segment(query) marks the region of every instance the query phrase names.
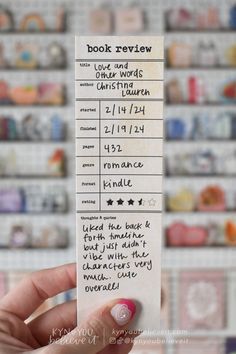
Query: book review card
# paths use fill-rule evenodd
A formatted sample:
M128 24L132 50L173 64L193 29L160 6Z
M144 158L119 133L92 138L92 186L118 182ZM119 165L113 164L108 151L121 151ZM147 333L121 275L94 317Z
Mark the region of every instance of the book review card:
M163 37L146 37L142 36L128 37L80 37L76 38L75 70L75 91L76 95L75 110L76 134L76 211L78 279L78 322L80 323L92 309L113 298L132 298L138 303L138 317L132 328L146 330L158 329L160 317L160 263L162 226L161 222L162 212L162 176L163 130Z

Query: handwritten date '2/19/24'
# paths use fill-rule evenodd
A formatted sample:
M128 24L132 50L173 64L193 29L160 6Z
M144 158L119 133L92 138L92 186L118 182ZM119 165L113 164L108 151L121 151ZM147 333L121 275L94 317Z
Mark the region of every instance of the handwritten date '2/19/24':
M112 124L104 126L104 133L107 134L111 134L111 135L119 133L123 134L127 134L130 135L134 133L135 134L143 134L145 129L145 128L144 124L137 125L129 124L128 125L124 124Z

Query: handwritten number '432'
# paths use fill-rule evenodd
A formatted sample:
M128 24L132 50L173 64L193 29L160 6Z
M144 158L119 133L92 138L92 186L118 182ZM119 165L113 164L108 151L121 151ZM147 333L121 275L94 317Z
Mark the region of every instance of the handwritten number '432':
M104 150L105 150L109 153L118 152L122 152L121 146L118 144L117 145L113 144L107 144L105 145L104 146Z

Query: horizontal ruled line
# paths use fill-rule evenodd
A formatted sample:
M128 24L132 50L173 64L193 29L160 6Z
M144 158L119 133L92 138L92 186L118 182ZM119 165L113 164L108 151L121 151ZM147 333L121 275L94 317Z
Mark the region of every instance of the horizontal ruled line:
M163 140L163 137L144 137L144 136L136 137L130 136L131 137L126 137L120 136L122 137L110 136L105 137L103 136L91 137L87 136L81 137L76 136L76 139L139 139L146 140L144 139L157 140Z
M100 155L102 156L98 155L76 155L76 157L100 157L104 158L111 157L116 157L127 158L131 158L135 157L133 158L145 157L149 157L153 158L156 157L160 157L160 158L164 156L162 155L158 155L154 156L146 155L139 156L133 155L134 156L118 155L114 155L110 156L106 155Z
M159 213L157 214L162 213L162 211L158 211L142 210L143 211L133 210L115 210L114 209L110 211L108 210L86 210L88 211L81 210L77 210L76 212L77 214L86 213L118 213L125 213L123 214L132 213L152 213L154 214Z
M163 79L75 79L75 82L90 81L88 82L95 81L102 82L106 81L117 82L117 81L132 82L162 82L165 80Z
M123 97L121 97L114 100L117 100L122 103L125 99ZM110 99L110 97L106 97L108 98L103 98L99 99L101 102L101 100L105 101ZM144 101L147 101L148 104L148 100L150 99L146 98L145 97ZM79 99L83 101L83 98L81 98ZM92 97L91 100L92 101L93 101ZM129 100L132 101L132 99Z
M76 194L83 194L81 195L88 194L98 195L101 194L139 194L137 195L141 194L143 195L147 194L149 195L151 194L160 195L163 193L161 192L131 192L133 191L125 192L116 192L112 191L114 192L99 192L101 193L97 192L76 192Z
M162 59L157 58L151 59L77 59L76 57L75 62L128 62L148 62L164 62L164 58Z
M106 120L109 121L113 120L118 122L119 121L123 120L126 121L126 120L129 121L129 120L134 121L149 121L147 120L154 121L163 121L163 117L162 119L158 118L159 119L153 118L122 118L116 117L118 118L99 118L101 119L97 118L74 118L77 120L87 120L92 122L93 121L99 121L100 119L104 121Z
M124 173L120 174L111 174L101 173L101 176L133 176L131 177L136 176L163 176L163 174L122 174ZM76 176L100 176L100 174L88 174L90 173L84 174L78 174L77 172Z
M75 100L78 101L92 101L90 102L97 101L132 101L146 101L146 102L150 101L154 101L163 102L164 100L164 98L132 98L132 97L127 99L125 98L120 97L114 98L107 98L109 97L103 98L96 98L92 97L86 98L77 98L76 96Z

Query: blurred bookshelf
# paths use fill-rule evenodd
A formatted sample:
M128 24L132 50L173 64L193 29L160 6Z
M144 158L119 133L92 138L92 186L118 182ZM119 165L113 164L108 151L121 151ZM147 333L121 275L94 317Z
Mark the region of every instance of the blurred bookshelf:
M32 86L38 85L41 81L56 83L64 82L68 97L62 104L13 104L0 102L1 116L14 117L18 129L19 121L23 122L23 127L30 115L38 119L30 125L35 124L35 133L28 128L32 138L26 138L22 136L18 138L0 137L1 152L10 147L17 148L17 158L21 159L25 151L31 152L22 161L35 166L35 172L4 173L0 175L0 192L7 191L17 188L27 188L35 190L35 182L42 187L53 189L55 184L59 184L68 197L68 204L65 211L42 210L38 211L14 211L0 212L2 238L7 242L11 228L18 225L24 227L30 225L36 231L47 225L59 224L68 231L69 243L63 250L46 248L40 249L29 248L24 250L15 248L1 247L0 252L1 264L1 269L20 270L46 268L53 265L66 263L74 261L73 242L75 236L73 222L73 188L74 184L73 173L73 143L73 95L74 89L72 84L73 80L73 48L74 18L71 12L74 2L69 0L66 4L62 1L56 0L49 2L43 0L37 3L37 11L35 5L29 1L11 2L4 0L0 2L3 9L9 9L14 19L14 29L7 31L1 31L1 38L0 42L7 54L8 65L0 65L0 79L5 80L12 87L22 84ZM41 65L37 63L27 67L16 65L17 59L17 46L14 52L14 47L20 44L24 50L34 50L36 45L41 51L40 56L44 50L44 55L50 55L50 45L57 43L59 49L63 49L67 58L65 64L56 62L57 68L50 63ZM62 149L68 157L66 163L66 173L59 175L53 175L37 169L37 161L47 160L51 145L55 145L57 149ZM61 117L65 131L63 136L57 137L39 137L37 124L41 124L41 130L45 132L45 122L49 122L49 118L55 114ZM44 30L35 31L31 30L23 30L19 27L21 21L27 13L38 13L46 24ZM53 28L56 24L56 13L58 9L63 9L68 18L63 29L59 30ZM16 160L19 165L21 160ZM55 130L54 134L60 134ZM56 124L54 129L58 129Z
M44 186L52 186L59 183L64 187L69 199L68 210L64 213L0 213L1 228L3 233L9 237L9 231L13 218L16 225L21 221L29 220L35 228L51 222L62 224L69 232L69 247L62 249L18 249L5 247L0 250L0 271L29 270L35 270L75 261L75 223L74 212L75 196L74 187L75 183L74 162L74 111L73 107L74 87L74 34L99 34L91 32L92 11L98 9L104 10L103 1L61 0L54 0L50 1L40 0L37 4L37 11L44 15L49 25L54 23L54 9L60 6L64 6L67 13L67 25L64 31L24 32L16 30L9 32L1 33L1 42L5 43L9 41L34 41L41 44L58 41L65 46L68 59L64 68L45 68L21 69L14 67L0 68L0 77L7 78L13 86L24 79L37 84L41 78L64 83L67 89L67 100L63 106L41 105L1 105L1 110L5 113L22 115L17 111L27 114L32 112L43 116L57 112L63 117L68 133L65 138L59 141L45 140L0 140L1 149L8 145L18 144L18 151L26 146L31 151L34 146L39 149L39 159L46 159L51 145L57 145L66 152L68 168L65 176L31 175L18 175L0 176L0 186L11 185L33 185L39 181ZM170 313L169 328L178 328L178 310L181 306L178 298L179 276L182 271L224 271L226 283L236 268L236 247L232 245L223 247L166 247L163 238L162 267L163 272L168 272L170 293L169 298ZM236 30L228 28L226 23L219 28L209 29L197 29L169 28L166 24L166 11L186 7L194 10L200 6L196 0L189 3L179 0L168 0L164 2L157 0L138 0L135 4L142 12L145 18L145 23L142 30L143 34L164 34L166 49L174 41L197 44L200 40L213 41L220 49L225 52L225 45L235 45L235 36ZM185 75L203 76L212 88L221 78L232 77L236 67L223 63L206 66L195 64L185 67L172 67L166 59L165 76L165 82L174 77L181 79ZM165 193L174 193L180 188L186 185L191 188L213 184L228 185L233 188L236 173L171 175L166 173L164 183ZM195 104L189 103L186 99L179 103L172 103L166 102L165 118L186 115L187 120L199 112L210 114L216 112L235 111L236 102L229 102L213 97L211 100ZM211 212L196 211L188 212L175 212L166 210L164 214L164 228L176 221L199 225L209 221L221 221L223 225L228 217L236 222L234 210ZM210 146L214 152L235 142L234 138L200 138L171 139L167 137L165 143L166 154L173 155L176 149L191 151L195 149ZM190 331L187 335L201 339L205 338L220 337L223 341L226 337L235 336L235 331L229 326L226 318L222 329L212 330L205 328L201 330ZM20 0L16 2L1 0L2 4L18 15L17 22L27 12L35 12L34 5L30 0ZM211 4L220 9L225 18L232 4L230 0L219 2L212 0ZM129 7L126 1L110 0L108 9L115 15L117 9ZM166 345L164 354L175 354L174 345ZM227 290L229 285L226 284L224 311L228 312ZM108 34L118 34L112 28Z

